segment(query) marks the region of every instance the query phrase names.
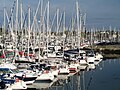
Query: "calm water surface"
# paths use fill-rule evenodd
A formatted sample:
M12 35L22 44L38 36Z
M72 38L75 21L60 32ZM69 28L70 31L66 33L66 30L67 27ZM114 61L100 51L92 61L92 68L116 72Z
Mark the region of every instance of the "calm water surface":
M107 60L103 61L98 65L100 66L97 66L95 70L91 71L85 72L84 77L85 77L85 81L86 89L84 90L120 90L120 59L110 59L112 60ZM85 89L80 89L83 90Z

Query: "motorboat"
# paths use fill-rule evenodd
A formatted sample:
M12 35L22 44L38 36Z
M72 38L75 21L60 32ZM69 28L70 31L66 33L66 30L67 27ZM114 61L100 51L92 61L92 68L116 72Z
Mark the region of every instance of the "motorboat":
M35 80L37 78L37 74L35 74L35 73L31 71L32 72L27 72L29 71L28 69L25 73L25 71L23 72L18 70L16 66L15 66L11 63L12 64L8 63L10 64L6 63L3 63L5 64L1 64L0 67L1 69L5 69L3 70L11 76L9 77L16 77L20 79L21 80L22 80L27 84L32 84Z
M22 80L20 80L14 76L15 77L11 77L11 76L8 70L10 69L7 68L0 68L0 89L13 90L27 89L27 87L26 83Z
M37 76L36 81L51 82L55 79L53 78L55 78L53 74L51 74L53 73L48 70L43 70L38 74L38 78Z

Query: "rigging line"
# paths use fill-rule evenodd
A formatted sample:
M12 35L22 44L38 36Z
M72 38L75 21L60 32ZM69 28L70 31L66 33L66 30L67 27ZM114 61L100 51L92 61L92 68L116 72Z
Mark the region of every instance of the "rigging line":
M50 29L54 28L53 27L56 16L56 12L55 14L52 21Z
M25 17L23 23L22 28L24 28L25 22L27 18L28 14L27 12L25 15Z
M13 39L14 41L13 35L13 31L10 24L9 25L10 31ZM9 20L7 12L5 11L8 22L9 22Z
M43 14L43 21L45 26L47 27L47 23L46 25L47 19L47 14L46 16L47 9L47 5L49 4L46 4L45 7Z
M60 21L58 27L58 32L60 28L60 27L62 24L62 22L64 14L62 12L61 14Z
M22 28L24 28L25 22L27 18L28 14L29 13L26 13L23 21ZM21 35L18 36L21 38Z
M40 5L41 1L40 3L40 0L39 1L35 14L33 18L33 22L32 23L31 28L32 30L36 17L37 16Z
M16 1L17 0L15 0L13 4L13 5L10 16L9 21L7 26L7 30L8 32L8 28L11 26L9 26L11 22L11 20L13 13L15 7Z

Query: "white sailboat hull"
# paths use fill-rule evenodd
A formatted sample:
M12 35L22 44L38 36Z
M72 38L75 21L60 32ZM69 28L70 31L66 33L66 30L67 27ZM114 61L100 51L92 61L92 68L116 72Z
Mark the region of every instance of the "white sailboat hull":
M38 76L36 80L41 81L53 81L54 79L54 75L53 74L49 72L50 73L42 73L42 74Z

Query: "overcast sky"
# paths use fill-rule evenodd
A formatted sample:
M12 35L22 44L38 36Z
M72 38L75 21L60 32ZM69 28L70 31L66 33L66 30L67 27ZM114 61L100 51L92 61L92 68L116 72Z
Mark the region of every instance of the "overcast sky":
M87 21L86 23L88 27L103 27L103 26L107 27L109 26L116 27L120 28L120 0L78 0L80 9L83 11L81 12L86 12L87 14ZM75 13L75 1L77 0L50 0L50 12L52 16L54 12L55 12L57 8L61 8L60 9L61 12L65 10L66 12L66 16L67 24L71 18ZM3 7L6 7L7 12L9 12L11 7L13 6L13 4L14 0L0 0L0 25L3 24ZM36 8L39 0L20 0L18 1L22 1L24 9L25 11L28 6L29 4L30 6L34 11ZM42 0L44 1L44 5L47 1L47 0Z

